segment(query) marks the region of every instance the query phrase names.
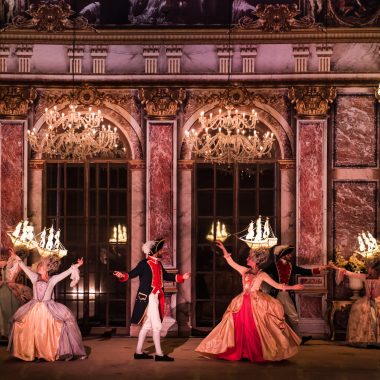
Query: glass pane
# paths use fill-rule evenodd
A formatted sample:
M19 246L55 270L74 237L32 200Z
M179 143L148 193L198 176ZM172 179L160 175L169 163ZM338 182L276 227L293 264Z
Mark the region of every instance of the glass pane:
M127 187L127 167L125 164L124 166L120 166L118 167L119 173L119 182L118 187L124 189L128 188Z
M197 299L211 299L213 295L213 275L211 274L202 274L198 273L196 276L196 295Z
M75 166L67 165L66 168L66 178L67 188L83 188L84 186L84 167L82 166Z
M110 188L118 188L119 180L119 171L117 167L111 166L110 169Z
M83 209L84 200L83 195L83 191L69 190L68 190L66 194L67 199L66 214L68 216L78 216L83 215L84 207Z
M94 164L90 166L90 188L96 188L96 164L95 166Z
M213 264L214 252L213 252L211 244L210 245L200 246L197 247L196 258L196 271L212 271L213 269Z
M99 187L102 188L107 188L107 165L99 165Z
M206 165L198 165L197 168L197 187L200 188L213 188L214 178L214 171L212 166Z
M257 182L256 172L257 170L256 165L241 165L240 164L238 174L239 172L239 188L243 189L246 188L256 188Z
M230 188L232 189L234 181L233 180L233 176L234 168L233 166L219 165L217 166L216 167L216 187L219 188Z
M126 193L125 191L112 191L111 189L110 194L110 208L109 213L111 216L116 215L114 216L121 215L126 215L127 204Z
M90 190L89 195L89 210L90 216L96 216L96 190Z
M274 164L263 164L259 166L259 184L260 188L274 188L275 186L275 175Z
M209 243L209 240L206 238L209 237L209 239L213 240L212 233L213 220L212 218L209 218L205 219L199 219L197 225L197 241L202 244Z
M274 191L272 190L261 190L259 193L259 214L263 216L273 216L274 214L275 206L275 202Z
M232 191L217 191L216 198L216 216L232 216L233 214L233 195Z
M67 218L66 221L66 232L65 241L68 242L82 242L84 245L84 220L81 218Z
M239 195L239 215L242 216L248 216L254 219L256 214L256 192L252 191L240 191L238 197Z
M48 164L46 169L47 171L47 176L46 185L48 189L51 188L56 188L57 186L57 164Z
M221 320L229 304L230 300L231 299L226 298L225 300L221 301L217 301L215 304L215 324L218 324Z
M198 197L197 201L198 215L201 216L213 216L213 192L208 190L201 190L203 191L198 191Z
M46 214L47 212L47 217L55 217L57 212L57 194L56 190L48 190L47 193L46 208L47 206Z
M105 190L100 190L98 193L99 200L98 198L99 206L99 215L100 215L104 216L107 215L107 191Z

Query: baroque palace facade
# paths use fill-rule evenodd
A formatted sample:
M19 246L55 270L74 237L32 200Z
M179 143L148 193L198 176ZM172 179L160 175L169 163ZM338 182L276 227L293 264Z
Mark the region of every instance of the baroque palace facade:
M72 13L63 1L42 3L4 25L0 31L0 172L1 198L0 221L2 246L9 244L5 232L11 229L22 219L29 218L37 231L53 223L62 229L63 240L70 253L63 261L66 267L77 257L85 257L84 275L78 289L59 288L57 297L71 307L82 324L89 329L116 327L122 332L136 334L136 326L129 327L130 312L137 287L136 281L129 286L119 285L112 276L112 270L133 268L142 257L141 246L144 241L162 236L166 241L163 263L170 271L192 272L192 279L177 289L168 283L166 330L173 334L189 335L207 331L217 323L231 298L239 291L239 279L227 269L221 257L205 239L212 223L221 220L230 233L236 233L259 215L268 215L281 244L296 244L298 266L313 267L327 263L339 251L347 258L356 247L356 235L366 230L377 236L379 229L379 128L380 34L378 10L360 24L360 16L339 16L330 1L326 1L326 24L309 15L300 14L287 1L285 5L268 4L256 9L255 15L227 26L183 25L107 27L89 24L87 19ZM199 111L216 112L226 102L248 112L254 108L258 114L258 130L273 132L276 142L272 156L250 164L215 165L205 163L193 156L184 141L185 131L200 129ZM28 144L27 130L44 131L44 110L53 106L65 113L74 96L79 105L101 110L106 123L117 128L124 150L116 156L84 160L52 159L32 152ZM351 296L343 286L335 286L327 275L299 278L306 288L296 296L302 332L323 335L327 334L326 312L330 300ZM247 251L231 236L225 243L239 261ZM109 239L118 224L126 227L127 240L116 244Z

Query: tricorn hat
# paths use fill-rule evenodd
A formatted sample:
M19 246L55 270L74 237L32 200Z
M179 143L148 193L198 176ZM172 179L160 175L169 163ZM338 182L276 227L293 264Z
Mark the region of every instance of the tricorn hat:
M290 245L279 245L274 248L274 253L278 259L279 259L286 255L295 253L295 247Z
M158 239L147 241L142 247L143 252L147 255L153 255L160 251L163 247L165 242L165 240L161 238L158 238Z

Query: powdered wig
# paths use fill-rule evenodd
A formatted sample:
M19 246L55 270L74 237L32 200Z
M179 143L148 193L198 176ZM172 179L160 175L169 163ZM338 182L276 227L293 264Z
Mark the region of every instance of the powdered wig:
M54 256L47 258L41 258L39 262L37 264L37 269L39 265L45 265L46 267L46 269L49 274L50 275L56 273L60 267L61 261L58 257Z
M260 267L261 266L268 260L269 254L269 249L267 248L259 247L261 248L251 249L250 249L249 253L249 257L252 261L256 263L256 265Z

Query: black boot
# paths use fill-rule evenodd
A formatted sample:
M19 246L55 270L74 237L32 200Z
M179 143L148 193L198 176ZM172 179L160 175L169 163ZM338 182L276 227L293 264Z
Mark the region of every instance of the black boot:
M159 355L155 355L155 361L162 361L169 362L174 361L174 358L170 357L169 356L165 354L166 355L161 356Z
M149 355L144 352L140 354L136 353L134 353L134 359L153 359L153 356L151 355Z
M302 336L301 339L301 345L303 345L308 341L312 339L312 336Z

